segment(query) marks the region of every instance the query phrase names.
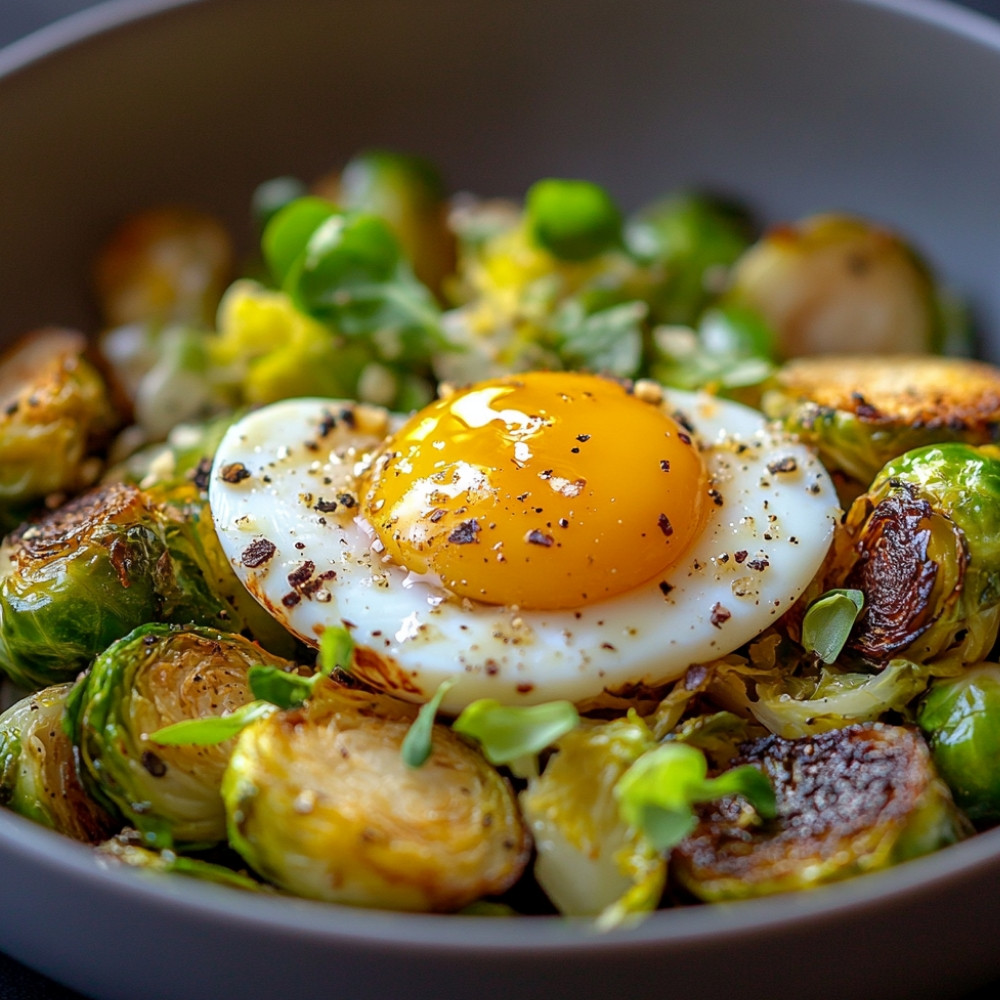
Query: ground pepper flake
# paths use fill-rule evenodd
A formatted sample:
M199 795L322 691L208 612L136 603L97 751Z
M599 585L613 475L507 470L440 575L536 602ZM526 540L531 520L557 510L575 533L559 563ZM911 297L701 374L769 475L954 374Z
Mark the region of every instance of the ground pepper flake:
M477 521L474 519L462 522L448 535L448 541L457 544L469 544L478 542L477 535L481 529Z
M241 554L241 563L248 568L256 568L268 562L274 555L276 551L276 545L266 538L260 538L252 541Z
M792 473L798 470L797 460L791 456L787 456L767 464L767 469L771 474Z
M658 518L658 526L665 537L669 537L673 534L674 530L667 515L663 513L661 513Z
M721 628L722 624L731 619L731 612L718 602L712 606L710 620L712 625L717 628Z
M242 462L235 462L223 466L220 471L220 477L225 483L236 484L252 476L250 472Z
M535 529L528 532L526 539L528 543L550 548L554 543L554 538L546 534L539 530Z

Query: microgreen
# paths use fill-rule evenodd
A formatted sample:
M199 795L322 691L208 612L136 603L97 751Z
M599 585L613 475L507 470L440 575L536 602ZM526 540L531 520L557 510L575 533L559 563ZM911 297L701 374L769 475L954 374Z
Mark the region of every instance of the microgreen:
M442 701L447 692L455 685L457 679L447 679L440 684L433 697L421 707L416 718L410 727L402 743L401 751L404 762L410 767L417 768L423 765L430 756L432 748L433 725Z
M519 759L539 753L577 725L580 719L575 708L569 701L556 701L530 706L505 706L492 699L480 699L467 706L452 725L452 729L478 742L487 760L494 764L508 764Z
M825 593L810 605L804 617L802 627L802 645L807 651L815 654L823 663L832 663L838 658L864 605L864 596L861 591L850 589L836 589Z
M164 746L183 745L211 746L220 743L236 735L252 722L268 715L276 710L276 706L269 701L255 700L226 715L206 718L184 720L164 727L148 735L150 741Z
M708 766L705 756L695 748L677 740L660 745L639 757L613 787L622 820L642 832L655 848L664 852L677 845L696 825L693 805L733 794L742 794L764 820L776 816L776 800L770 781L761 771L749 765L734 768L713 778L707 776Z

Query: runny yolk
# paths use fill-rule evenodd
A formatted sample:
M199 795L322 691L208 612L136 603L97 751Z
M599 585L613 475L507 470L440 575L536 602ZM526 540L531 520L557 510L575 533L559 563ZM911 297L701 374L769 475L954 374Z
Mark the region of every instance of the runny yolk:
M363 508L391 560L415 573L436 573L446 588L458 595L491 604L514 605L527 609L566 609L625 593L674 565L703 528L709 479L697 448L683 428L658 406L642 401L611 380L578 373L534 372L481 383L427 406L390 437L373 462Z

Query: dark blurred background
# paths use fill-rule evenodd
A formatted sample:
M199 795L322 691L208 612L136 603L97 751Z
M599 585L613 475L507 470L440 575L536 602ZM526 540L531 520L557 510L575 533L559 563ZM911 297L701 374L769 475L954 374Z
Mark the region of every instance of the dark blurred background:
M97 5L97 0L0 0L0 48L63 17ZM65 989L0 954L0 1000L86 1000L78 994ZM956 4L1000 19L1000 0L950 0ZM986 1000L995 997L1000 989L1000 984L993 984L968 997L967 1000Z

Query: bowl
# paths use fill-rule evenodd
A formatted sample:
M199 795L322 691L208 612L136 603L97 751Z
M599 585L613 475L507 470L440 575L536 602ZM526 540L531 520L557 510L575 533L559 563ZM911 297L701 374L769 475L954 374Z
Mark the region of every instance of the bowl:
M52 27L0 53L1 338L50 322L94 328L87 264L112 225L129 211L163 201L196 203L214 209L248 240L247 204L257 181L281 174L318 176L362 146L382 145L423 153L444 166L453 188L516 196L540 176L582 176L606 184L627 207L695 182L742 199L769 221L835 207L884 220L906 232L973 310L987 356L1000 357L1000 229L989 207L1000 204L995 148L1000 128L1000 27L971 13L929 0L760 0L752 4L706 4L699 0L541 0L500 4L482 0L172 0L116 0ZM245 1000L319 994L356 1000L413 996L597 1000L665 994L938 997L956 995L1000 973L993 934L1000 883L1000 829L882 873L796 895L655 914L635 928L600 934L587 923L546 917L511 919L403 915L240 894L220 887L100 868L86 849L0 811L0 949L56 979L97 998L208 996Z

